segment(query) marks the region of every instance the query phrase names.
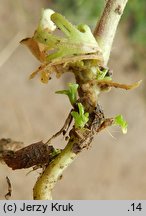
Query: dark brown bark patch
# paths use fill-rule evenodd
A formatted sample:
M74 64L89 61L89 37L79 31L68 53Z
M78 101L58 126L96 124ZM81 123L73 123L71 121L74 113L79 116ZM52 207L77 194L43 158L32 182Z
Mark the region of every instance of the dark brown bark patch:
M7 165L13 169L13 170L18 169L33 167L33 166L40 165L48 164L51 160L52 158L51 153L52 153L54 149L53 146L49 146L40 141L41 142L34 143L19 150L15 152L13 151L5 151L3 154L3 159Z

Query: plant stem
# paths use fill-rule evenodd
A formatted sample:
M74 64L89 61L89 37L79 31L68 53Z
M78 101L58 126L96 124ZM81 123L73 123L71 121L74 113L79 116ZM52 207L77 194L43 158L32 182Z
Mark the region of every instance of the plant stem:
M59 179L63 172L74 160L80 151L78 152L73 151L73 146L74 144L78 146L81 144L86 147L87 146L91 143L93 137L92 135L94 134L88 133L86 138L82 133L83 140L78 137L72 135L71 133L70 138L70 139L67 145L64 150L60 153L60 155L56 157L52 163L48 165L48 166L38 179L34 187L33 192L34 199L43 200L47 200L52 199L52 191L56 183ZM104 64L106 65L108 61L111 50L112 44L116 31L117 27L125 6L128 0L108 0L105 7L103 14L98 24L95 29L94 34L103 52L104 60ZM103 124L101 129L103 129L113 123L111 122L113 121L107 121L107 125ZM87 96L87 101L88 103L89 99ZM79 142L82 141L84 142Z
M37 181L34 187L33 191L33 195L34 199L39 200L51 200L52 198L52 190L54 187L56 183L61 177L64 170L72 163L76 156L76 155L72 150L73 143L70 140L69 142L65 148L57 158L50 164L48 166L45 170L44 172Z
M85 147L90 144L93 136L92 132L87 129L80 130L76 130L73 126L73 128L70 132L70 138L68 143L59 156L57 156L51 164L49 164L45 170L38 179L33 189L33 198L36 200L51 200L52 198L52 191L54 187L57 182L61 177L63 172L74 160L78 154ZM85 137L88 136L87 138Z
M101 47L103 54L105 67L107 65L109 58L112 46L113 41L117 28L119 22L122 15L127 2L129 1L127 0L108 0L105 7L102 15L99 21L96 26L95 30L94 31L94 35L99 44L99 46Z

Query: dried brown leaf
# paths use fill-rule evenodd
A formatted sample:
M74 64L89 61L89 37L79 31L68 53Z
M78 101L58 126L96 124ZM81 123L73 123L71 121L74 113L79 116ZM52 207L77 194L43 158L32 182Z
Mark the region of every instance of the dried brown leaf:
M141 80L130 85L118 83L116 82L108 81L100 80L102 81L97 81L98 86L102 89L105 89L109 87L119 88L127 90L131 90L136 88L141 84L142 80Z
M45 52L45 48L43 44L40 43L32 38L27 38L23 39L20 43L21 43L27 46L32 53L39 61L44 62L45 60L45 56L46 56Z

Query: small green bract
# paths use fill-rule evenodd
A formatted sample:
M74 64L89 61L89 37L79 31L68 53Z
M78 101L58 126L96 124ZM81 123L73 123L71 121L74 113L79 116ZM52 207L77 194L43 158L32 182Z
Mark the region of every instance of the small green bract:
M88 122L89 118L89 113L85 112L87 113L84 113L84 108L82 104L80 103L78 103L78 106L79 112L73 111L72 110L71 114L73 117L75 121L75 128L84 128L85 124Z
M75 83L70 83L68 84L69 88L70 89L66 90L56 91L57 94L63 94L67 95L69 99L71 104L74 105L76 103L77 97L77 90L79 85Z
M125 134L127 133L127 129L128 125L126 121L124 119L122 115L119 115L115 117L114 124L120 126L124 135Z

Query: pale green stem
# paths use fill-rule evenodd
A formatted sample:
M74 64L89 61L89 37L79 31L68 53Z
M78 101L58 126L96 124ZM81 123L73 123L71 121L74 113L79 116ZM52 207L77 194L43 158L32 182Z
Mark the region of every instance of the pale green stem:
M51 200L52 198L52 190L57 182L61 177L63 172L73 161L77 155L77 154L74 153L72 149L73 143L71 142L69 142L65 148L55 160L46 168L44 172L37 181L34 187L33 191L33 195L34 199L41 200Z
M113 41L120 19L122 15L127 2L129 1L127 0L108 0L105 7L102 15L94 31L94 35L96 39L99 44L100 48L101 48L103 53L105 67L107 65L111 51Z

